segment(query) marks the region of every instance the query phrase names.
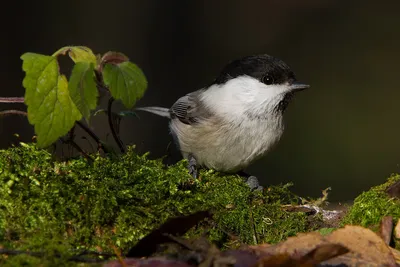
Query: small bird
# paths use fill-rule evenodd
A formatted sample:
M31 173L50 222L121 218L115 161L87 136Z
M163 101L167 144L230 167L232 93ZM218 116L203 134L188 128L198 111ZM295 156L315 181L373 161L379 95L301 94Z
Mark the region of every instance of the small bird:
M170 131L183 157L187 159L189 172L193 177L197 178L197 167L200 166L227 173L239 173L252 163L267 153L280 139L284 131L283 114L294 93L310 87L309 85L298 82L294 73L286 63L280 59L264 54L249 56L235 60L226 65L211 85L207 87L190 93L178 99L171 108L153 107L144 107L135 109L153 113L170 119ZM252 187L258 187L258 181L254 182L255 176L250 176Z

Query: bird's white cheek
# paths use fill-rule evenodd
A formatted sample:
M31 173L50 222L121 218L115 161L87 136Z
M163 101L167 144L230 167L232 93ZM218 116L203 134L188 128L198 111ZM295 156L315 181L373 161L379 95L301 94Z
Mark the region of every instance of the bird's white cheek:
M283 97L286 90L287 92L287 86L281 85L266 85L255 79L247 76L243 76L230 80L226 84L210 87L202 96L203 101L209 109L214 111L217 114L219 114L225 118L229 118L234 120L242 117L250 111L253 113L256 112L263 112L274 107Z
M279 85L265 85L263 84L254 90L255 93L253 98L252 96L252 101L248 106L250 109L255 110L264 111L274 107L276 105L282 100L287 89L285 86Z

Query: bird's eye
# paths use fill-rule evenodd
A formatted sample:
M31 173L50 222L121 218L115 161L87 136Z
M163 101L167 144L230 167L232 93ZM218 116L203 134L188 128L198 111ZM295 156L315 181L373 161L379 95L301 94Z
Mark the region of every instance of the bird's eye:
M262 80L264 84L265 83L267 85L273 84L274 80L273 79L270 75L265 75L267 76L264 76Z

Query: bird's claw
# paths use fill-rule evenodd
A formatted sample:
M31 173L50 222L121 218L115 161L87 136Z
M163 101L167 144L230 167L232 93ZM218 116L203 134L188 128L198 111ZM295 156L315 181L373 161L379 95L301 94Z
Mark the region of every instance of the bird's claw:
M197 164L197 162L193 155L190 154L188 157L188 166L189 174L195 179L199 178L198 177Z
M253 176L249 176L246 181L245 183L250 187L251 191L261 191L263 190L263 186L260 185L258 180L257 177Z

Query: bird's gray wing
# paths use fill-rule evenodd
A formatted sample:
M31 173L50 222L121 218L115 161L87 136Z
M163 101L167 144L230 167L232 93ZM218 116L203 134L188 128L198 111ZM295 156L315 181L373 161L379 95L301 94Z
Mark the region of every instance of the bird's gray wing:
M171 119L177 118L182 122L190 125L195 124L202 120L208 118L209 114L207 110L202 103L199 96L203 90L200 90L186 95L178 99L173 105L170 110Z

